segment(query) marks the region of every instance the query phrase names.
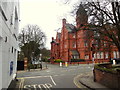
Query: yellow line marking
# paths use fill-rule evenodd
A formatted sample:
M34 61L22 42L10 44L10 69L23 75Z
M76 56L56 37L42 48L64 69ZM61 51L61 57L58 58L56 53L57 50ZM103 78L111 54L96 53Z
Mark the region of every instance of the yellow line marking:
M73 78L75 79L73 81L75 85L79 88L82 88L78 82L79 75Z

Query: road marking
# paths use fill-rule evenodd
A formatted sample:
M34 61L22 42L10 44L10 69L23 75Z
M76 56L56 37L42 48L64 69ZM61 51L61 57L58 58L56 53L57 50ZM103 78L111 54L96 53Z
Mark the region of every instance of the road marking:
M49 90L51 90L50 87L51 89L52 85L48 83L44 85L46 86Z
M23 88L24 83L24 79L23 77L21 87Z
M23 79L35 78L46 77L51 77L49 76L35 76L33 77L28 77L16 78L18 79L22 79L25 78Z
M51 75L50 77L54 85L56 86L56 84Z
M22 81L21 79L19 86L19 90L21 89L21 85Z
M24 80L23 78L19 79L22 81L20 81L19 90L21 90L23 88Z
M52 90L50 88L52 88L52 85L50 83L46 83L46 84L38 84L38 85L37 84L34 84L34 85L25 85L24 88L29 90L33 89L34 90L35 89L36 90L38 88L41 90L45 89L45 90ZM34 88L34 89L33 88Z
M73 81L75 85L79 88L82 88L77 81L79 76L79 75L73 78L75 79Z

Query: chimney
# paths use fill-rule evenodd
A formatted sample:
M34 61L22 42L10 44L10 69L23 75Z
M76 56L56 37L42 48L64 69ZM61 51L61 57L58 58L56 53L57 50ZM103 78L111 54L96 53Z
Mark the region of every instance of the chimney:
M54 37L52 37L52 41L54 41Z
M63 27L66 25L66 19L64 19L66 18L62 19L62 23Z

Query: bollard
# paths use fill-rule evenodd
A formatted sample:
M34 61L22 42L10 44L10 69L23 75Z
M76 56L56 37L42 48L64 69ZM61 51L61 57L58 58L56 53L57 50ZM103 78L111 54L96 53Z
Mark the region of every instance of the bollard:
M60 67L62 67L62 62L60 62Z
M66 68L68 65L68 63L66 61L65 64Z
M115 59L114 61L113 59L113 65L117 64L116 63Z

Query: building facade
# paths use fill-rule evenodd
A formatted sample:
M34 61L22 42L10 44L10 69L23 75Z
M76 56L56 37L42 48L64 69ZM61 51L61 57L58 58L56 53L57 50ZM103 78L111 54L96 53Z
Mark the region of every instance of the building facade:
M8 88L11 82L15 79L16 75L17 63L17 56L18 46L18 42L17 38L18 36L19 22L19 1L17 0L0 0L0 89L4 88Z
M119 58L119 53L116 47L117 46L112 45L105 41L97 41L89 37L98 36L99 36L96 32L92 32L88 30L85 30L85 27L86 29L88 25L87 20L88 22L88 17L86 12L84 8L81 5L80 7L76 13L76 26L72 25L73 24L66 23L66 19L63 19L62 22L62 28L61 33L57 33L56 38L55 40L52 36L51 49L51 61L53 61L55 59L62 59L64 61L70 62L74 60L77 60L81 62L81 61L85 61L86 63L90 63L94 62L92 61L93 59L96 63L107 62L112 58ZM100 42L102 43L99 43Z

